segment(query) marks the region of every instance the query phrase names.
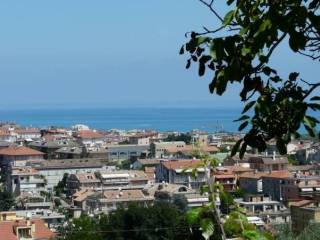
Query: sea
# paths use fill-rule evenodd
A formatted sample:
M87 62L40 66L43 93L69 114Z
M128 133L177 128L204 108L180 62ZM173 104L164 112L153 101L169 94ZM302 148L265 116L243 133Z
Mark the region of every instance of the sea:
M239 117L241 109L223 108L154 108L150 107L146 108L75 108L53 109L0 109L0 121L5 122L10 121L26 127L36 127L43 128L52 126L69 128L76 124L83 124L87 125L91 128L99 130L116 129L130 130L133 129L151 129L159 131L178 131L185 132L197 129L212 132L224 131L229 132L237 131L238 123L232 122Z

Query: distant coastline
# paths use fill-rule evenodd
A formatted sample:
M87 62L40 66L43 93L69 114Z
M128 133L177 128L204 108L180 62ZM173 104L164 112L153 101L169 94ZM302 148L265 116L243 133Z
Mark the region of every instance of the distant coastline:
M185 132L194 129L203 130L211 132L220 131L227 131L229 132L236 131L238 124L233 122L240 114L240 109L225 108L219 107L203 107L123 107L105 108L101 107L89 108L48 108L0 109L0 121L11 121L26 127L43 127L54 126L69 127L79 123L88 125L92 128L103 130L104 129L122 129L126 130L133 129L153 129L159 131L180 131Z

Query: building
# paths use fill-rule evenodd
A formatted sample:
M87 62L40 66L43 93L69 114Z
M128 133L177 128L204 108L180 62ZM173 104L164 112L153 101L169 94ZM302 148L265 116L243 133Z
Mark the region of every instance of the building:
M137 134L133 136L130 136L129 139L129 144L138 145L150 145L150 136L146 134Z
M238 179L239 185L239 186L243 191L247 193L254 194L262 193L263 191L262 181L262 177L267 174L264 172L259 172L255 171L253 172L249 172L241 174Z
M250 168L255 169L259 171L280 171L287 170L288 168L289 163L287 157L283 156L277 156L273 155L275 156L253 156L249 158L249 160Z
M78 141L81 144L87 147L102 146L104 145L104 135L96 131L92 130L79 130L81 131L77 131L74 136Z
M311 224L314 223L320 223L320 209L319 202L317 202L310 200L303 200L298 202L294 203L290 206L291 214L292 229L296 234L300 233L307 227Z
M25 218L17 217L15 213L9 212L0 212L0 230L1 236L0 234L1 239L8 240L49 240L55 237L57 235L51 231L45 224L44 220L40 219L32 218Z
M224 191L228 192L232 192L236 190L237 184L237 180L236 176L233 172L231 168L221 167L216 167L214 172L213 173L214 178L216 183L222 184Z
M101 182L100 178L96 177L99 175L96 173L90 172L92 173L84 173L70 174L67 179L66 184L68 195L72 195L78 191L78 190L91 189L96 189L101 188Z
M1 166L10 167L19 167L26 166L28 161L29 162L34 161L39 161L43 160L44 153L24 146L9 146L9 147L1 149L0 150L0 156Z
M138 159L132 164L132 168L135 169L145 169L147 167L157 167L160 163L160 162L164 160L165 159Z
M149 154L150 145L139 145L125 144L123 145L106 145L106 154L107 158L109 161L130 160L134 160L140 158L146 158Z
M284 179L282 183L282 195L283 201L289 202L292 201L296 201L304 199L312 199L317 197L320 196L320 176L318 175L306 175L294 174L294 176Z
M144 171L132 170L122 170L118 171L101 171L100 173L100 177L102 185L102 190L113 190L121 188L122 189L142 189L148 186L149 184L149 179L147 175Z
M34 164L33 167L38 170L40 174L44 176L47 181L47 185L46 186L47 190L53 190L53 189L63 177L65 173L70 174L83 173L100 171L106 169L103 163L103 159L88 159L85 158L81 159L64 159L45 161L38 164Z
M275 172L271 172L262 176L262 179L263 193L269 196L274 200L278 201L282 201L283 200L282 187L283 184L285 179L292 176L292 174L290 172L286 171L273 171Z
M198 193L194 190L183 185L176 184L162 183L158 183L147 189L146 190L149 196L154 196L155 200L155 201L168 202L172 203L176 200L174 199L181 197L185 198L186 202L186 206L187 208L191 208L200 207L208 203L209 201L208 195Z
M30 140L39 139L41 136L40 130L35 128L27 128L23 129L17 129L14 131L16 134L16 138L18 139L30 141Z
M45 191L45 187L46 181L44 177L39 172L39 171L30 167L13 167L10 176L10 183L9 188L15 196L19 196L22 192L40 193L41 191Z
M86 212L92 214L107 213L115 210L120 207L127 208L128 204L133 203L138 204L144 206L148 206L153 204L154 198L150 196L146 196L141 190L135 189L130 190L115 190L99 192L88 196L86 199Z
M162 158L170 153L174 153L181 152L185 149L186 145L186 143L182 141L174 141L170 142L155 142L150 144L150 148L151 154L154 158Z
M236 205L244 210L244 214L248 216L257 216L261 218L264 222L269 223L284 223L290 221L290 213L288 210L281 202L272 200L269 196L265 196L264 194L246 194L243 199L235 199Z
M197 167L201 162L198 160L170 160L166 161L162 161L158 167L157 165L156 172L156 182L163 182L188 186L189 188L198 189L206 183L205 169L202 167ZM193 176L192 171L193 168L197 169L197 176Z

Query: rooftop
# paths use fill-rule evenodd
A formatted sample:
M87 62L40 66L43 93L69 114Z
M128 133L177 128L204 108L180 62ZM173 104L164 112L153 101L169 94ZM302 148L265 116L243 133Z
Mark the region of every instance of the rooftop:
M36 156L43 155L45 154L41 152L24 146L9 146L9 147L1 149L0 150L0 155L9 156Z

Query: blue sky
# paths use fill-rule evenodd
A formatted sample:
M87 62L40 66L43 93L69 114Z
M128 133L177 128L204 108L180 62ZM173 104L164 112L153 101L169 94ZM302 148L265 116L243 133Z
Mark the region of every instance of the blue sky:
M90 1L74 0L58 0L52 1L31 0L27 1L1 1L0 6L0 78L1 84L0 107L70 107L92 106L96 107L139 106L240 106L237 90L237 86L232 86L231 91L222 98L210 95L208 91L210 76L200 79L195 68L185 70L185 58L178 55L179 48L185 40L184 33L191 30L201 30L202 26L215 25L216 19L196 0L153 0L123 1L99 0ZM294 70L301 70L303 78L315 81L314 76L320 76L316 64L305 58L296 57L283 46L273 63L287 73Z

